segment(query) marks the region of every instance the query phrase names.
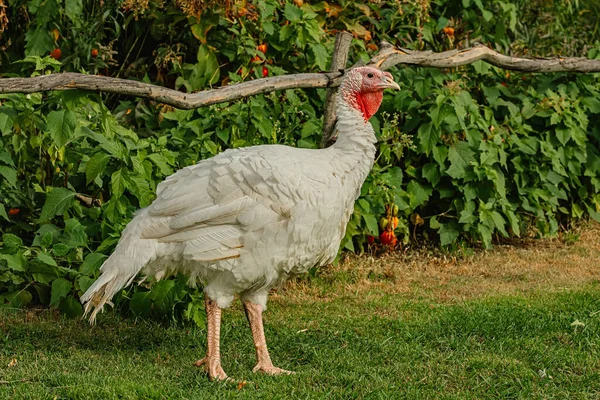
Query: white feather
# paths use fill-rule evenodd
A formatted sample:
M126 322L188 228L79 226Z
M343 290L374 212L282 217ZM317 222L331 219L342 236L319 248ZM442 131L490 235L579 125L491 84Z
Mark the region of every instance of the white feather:
M362 184L372 166L375 152L375 138L371 125L365 122L360 112L352 108L341 99L337 105L337 142L330 148L319 150L301 149L277 145L269 145L230 150L177 172L158 185L157 198L147 209L140 212L126 228L115 251L102 266L102 274L81 298L93 322L98 311L123 287L131 283L139 273L159 278L178 273L188 274L192 286L198 281L204 284L207 295L223 307L228 306L236 293L265 307L268 290L290 275L304 272L313 266L331 262L336 255Z

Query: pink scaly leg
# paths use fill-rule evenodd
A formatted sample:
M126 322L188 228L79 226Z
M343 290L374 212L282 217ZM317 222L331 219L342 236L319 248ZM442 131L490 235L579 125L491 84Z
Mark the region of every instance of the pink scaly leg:
M194 366L201 367L203 365L211 380L226 380L228 378L221 366L220 351L220 334L221 310L215 302L206 297L205 298L205 305L207 317L207 353L205 357L195 362Z
M258 364L253 368L253 372L261 371L262 372L270 375L285 374L291 374L292 372L274 366L272 362L267 348L263 325L262 316L263 311L261 306L250 302L245 302L244 305L245 312L250 325L255 346Z

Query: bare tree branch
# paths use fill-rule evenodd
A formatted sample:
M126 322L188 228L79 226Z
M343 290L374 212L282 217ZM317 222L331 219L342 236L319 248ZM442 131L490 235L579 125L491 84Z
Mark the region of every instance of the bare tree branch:
M327 90L324 110L323 123L323 134L321 143L321 147L326 147L330 145L336 120L335 105L337 94L337 88L331 88ZM337 33L330 71L333 72L346 69L346 67L351 41L353 36L347 32L342 31Z
M231 101L263 93L296 88L330 88L339 86L343 72L333 72L296 74L259 79L195 93L185 93L159 86L130 80L74 73L65 73L45 75L31 78L8 78L0 79L0 94L11 93L33 93L54 90L62 90L79 89L140 97L184 109L191 109L214 104ZM578 72L583 73L600 72L600 60L591 60L584 58L565 58L561 57L528 59L506 56L480 45L464 50L452 50L440 53L425 51L414 51L396 48L383 42L380 53L370 60L369 65L373 65L385 70L399 64L416 65L426 67L449 68L461 66L481 60L498 67L525 72Z
M185 93L159 86L131 80L75 73L63 73L46 75L30 78L10 78L0 79L0 93L34 93L52 90L62 90L79 89L139 97L145 98L183 109L192 109L214 104L231 101L263 93L295 88L325 88L339 85L339 79L342 75L341 71L329 73L310 73L286 75L254 80L195 93Z
M600 60L592 60L585 58L574 57L534 58L524 58L512 57L501 54L483 45L477 45L471 48L462 50L451 50L439 53L428 51L413 51L389 46L385 46L380 53L371 59L370 63L375 65L384 70L398 64L417 65L427 67L448 68L466 65L481 60L497 67L524 72L576 72L583 73L600 72Z

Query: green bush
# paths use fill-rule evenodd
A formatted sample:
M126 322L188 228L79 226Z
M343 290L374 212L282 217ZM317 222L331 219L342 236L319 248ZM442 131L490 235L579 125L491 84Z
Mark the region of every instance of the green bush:
M190 91L271 75L326 70L337 29L352 31L351 61L369 60L381 39L411 49L448 50L482 42L511 55L550 54L600 56L597 18L577 18L581 15L599 16L600 9L594 1L484 1L359 2L343 1L325 3L264 1L232 2L224 8L210 2L145 3L133 0L96 2L37 0L11 2L8 7L9 24L0 37L1 77L32 76L52 72L75 71L136 79ZM447 247L459 241L488 248L499 236L554 235L570 220L590 216L600 221L600 172L599 83L597 75L509 73L481 62L451 70L399 67L392 71L403 90L394 96L387 94L381 112L371 120L380 139L377 162L362 191L342 246L358 253L366 248L368 237L380 235L379 218L386 214L386 205L396 204L399 216L396 232L402 243L428 239ZM174 171L229 148L269 143L318 148L322 126L323 90L290 90L194 110L177 110L145 100L75 91L0 95L0 214L2 241L0 252L0 302L14 306L39 303L56 307L71 317L82 314L78 298L97 277L100 265L111 252L134 211L151 203L157 184ZM186 316L200 323L203 316L196 310L202 296L176 279L124 291L116 304L137 315Z

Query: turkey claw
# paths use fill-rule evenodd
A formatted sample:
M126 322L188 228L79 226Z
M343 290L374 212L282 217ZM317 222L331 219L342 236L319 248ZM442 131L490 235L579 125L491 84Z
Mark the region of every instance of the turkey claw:
M227 375L222 368L219 360L215 360L206 356L205 358L196 361L194 364L197 367L203 367L209 376L210 380L219 380L221 381L230 380Z
M263 365L259 363L253 368L253 372L255 373L257 372L261 372L268 375L278 375L283 374L290 375L295 373L291 371L290 371L270 365Z

